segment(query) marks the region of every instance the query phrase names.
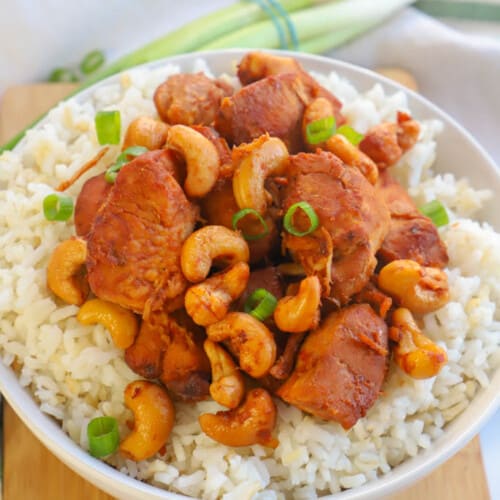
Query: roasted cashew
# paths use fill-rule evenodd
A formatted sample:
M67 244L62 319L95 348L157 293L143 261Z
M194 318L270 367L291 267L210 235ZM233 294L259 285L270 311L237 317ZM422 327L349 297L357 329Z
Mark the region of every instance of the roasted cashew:
M204 343L204 349L209 359L211 365L212 381L209 389L211 397L217 402L223 406L230 408L236 408L241 402L244 396L245 390L245 384L243 376L230 355L222 346L207 339Z
M227 314L230 304L239 297L245 290L250 274L250 269L247 263L243 262L239 262L222 272L214 275L208 278L201 283L193 286L188 289L184 299L185 309L196 324L203 326L207 326L221 320Z
M125 134L122 150L126 149L133 146L143 146L150 150L160 149L165 145L169 126L165 123L148 116L141 116L132 121L129 125Z
M138 380L127 385L124 395L125 404L134 414L134 429L120 445L120 451L126 458L136 461L144 460L153 456L165 445L173 427L175 416L175 410L170 398L165 390L155 383L142 380Z
M185 125L181 125L177 124L170 127L168 131L167 140L167 146L172 149L182 154L186 163L186 178L184 184L184 189L187 195L191 197L203 197L212 189L218 179L220 163L219 155L215 146L212 142L199 132Z
M320 313L319 309L321 298L321 285L318 276L309 276L301 281L298 292L294 295L287 295L279 300L274 313L274 320L277 326L281 331L295 333L304 332L316 328L319 322Z
M393 350L393 358L400 368L411 377L419 379L428 378L435 376L447 362L447 354L445 350L433 342L422 333L416 323L410 311L404 308L399 308L392 314L392 325L389 330L390 339L398 343Z
M47 271L47 284L54 294L69 304L80 305L84 302L89 292L89 286L84 274L87 251L86 242L78 238L70 238L57 246L54 250L49 261Z
M304 144L307 144L309 150L314 151L318 148L325 148L325 142L313 144L308 141L307 127L312 123L335 115L333 107L330 101L323 97L318 97L311 101L305 108L302 121L302 133Z
M276 356L276 344L272 333L264 324L248 314L240 312L231 312L226 315L223 320L209 326L206 331L208 338L214 342L229 341L231 349L238 355L240 368L254 378L259 378L266 375L275 362Z
M402 259L393 261L382 268L378 277L378 285L380 289L395 299L402 306L417 314L424 314L438 309L446 304L449 299L449 290L447 276L443 270L431 267L422 266L413 260Z
M287 166L289 153L285 145L279 138L270 137L266 133L248 144L241 144L233 149L233 164L235 168L233 179L233 192L237 203L240 209L251 208L262 214L266 213L267 205L267 198L264 186L265 179L269 176L284 174Z
M91 299L82 305L77 315L77 320L82 324L87 325L99 323L105 326L110 333L115 346L121 349L126 349L132 345L139 331L139 327L137 318L133 312L118 305L101 299Z
M249 392L242 406L228 411L220 411L215 414L203 414L198 418L202 431L216 441L227 446L249 446L256 444L276 448L279 443L271 434L276 422L276 407L269 393L260 387Z
M335 134L328 139L325 144L325 149L336 155L345 163L350 166L357 168L373 186L375 185L378 179L378 168L374 161L350 142L346 137L340 134Z
M185 241L182 247L181 254L181 266L184 276L193 283L197 283L205 279L208 275L214 260L222 260L229 265L239 262L248 262L249 258L249 249L247 243L239 233L231 230L223 226L210 225L202 228L191 234Z

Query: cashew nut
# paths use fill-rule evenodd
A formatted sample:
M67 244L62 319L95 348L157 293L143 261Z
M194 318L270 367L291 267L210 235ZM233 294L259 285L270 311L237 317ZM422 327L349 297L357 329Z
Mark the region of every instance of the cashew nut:
M310 102L305 108L302 121L302 134L304 143L307 145L309 150L314 151L318 148L324 149L325 146L325 142L317 143L315 144L309 143L307 131L308 126L312 123L335 115L332 103L323 97L318 97Z
M276 448L279 443L271 434L276 422L276 407L269 393L260 387L249 392L242 406L228 411L220 411L215 414L203 414L198 418L202 431L216 441L227 446L249 446L255 444Z
M141 116L132 121L128 127L124 139L122 150L124 150L132 146L143 146L150 150L161 149L165 144L169 127L170 126L165 123L148 116Z
M223 320L209 326L206 331L208 338L215 342L228 341L232 350L238 356L241 369L254 378L259 378L266 375L275 362L276 356L276 344L272 333L264 324L248 314L240 312L232 312L227 314Z
M99 323L105 326L109 331L115 346L121 349L126 349L133 344L139 329L138 321L133 312L118 305L101 299L93 299L84 303L77 314L77 320L82 324L87 325Z
M191 197L203 197L212 189L218 179L220 162L219 155L215 146L212 142L199 132L187 126L177 124L169 128L167 138L167 146L182 154L186 163L186 178L184 184L184 189L187 195Z
M449 299L449 292L447 276L443 270L431 267L422 266L413 260L402 259L393 261L388 264L381 269L378 279L378 284L380 289L395 299L402 306L417 314L423 314L434 311L445 305Z
M175 416L174 407L166 391L156 384L148 381L138 380L127 385L124 395L125 404L134 414L134 429L120 445L120 451L125 457L135 461L139 461L152 457L165 445L173 427Z
M191 234L185 241L182 247L181 254L181 266L184 276L191 282L196 283L205 279L209 273L214 260L221 260L230 265L239 262L248 262L249 258L249 249L247 243L239 233L231 230L223 226L210 225L202 228Z
M321 285L318 276L311 276L301 280L297 295L287 295L279 300L274 313L274 320L277 326L281 331L295 333L304 332L316 328L319 322L319 318L320 314L319 309L321 298Z
M209 359L211 366L212 378L212 382L209 389L211 397L217 402L222 405L229 408L236 408L241 402L244 396L245 390L245 383L242 375L229 353L221 346L207 339L204 343L204 349Z
M49 261L47 271L47 284L54 294L69 304L80 305L84 302L89 292L89 286L85 274L85 265L87 254L86 242L78 238L71 238L59 244L54 250Z
M250 272L249 266L244 262L238 262L226 270L208 278L200 284L190 287L187 291L185 297L185 309L196 324L203 326L207 326L221 320L227 314L230 304L244 292L249 278Z
M237 203L240 209L251 208L262 214L266 213L267 205L267 198L264 186L265 179L269 176L284 174L287 166L289 154L285 144L279 139L265 134L248 144L242 144L237 147L233 148L233 164L235 168L233 179L233 192Z
M447 362L447 355L445 350L433 342L422 333L416 323L410 311L404 308L399 308L392 314L392 325L389 330L389 335L391 339L397 343L393 351L393 357L398 366L406 373L414 378L420 379L433 377L438 374L441 369Z
M378 179L378 168L374 161L350 142L346 137L340 134L335 134L326 141L325 148L327 150L339 157L343 162L350 166L357 168L373 186L375 185Z

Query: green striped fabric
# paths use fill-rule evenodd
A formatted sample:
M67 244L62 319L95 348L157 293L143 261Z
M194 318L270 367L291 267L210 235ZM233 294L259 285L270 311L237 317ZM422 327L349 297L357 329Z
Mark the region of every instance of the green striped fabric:
M448 0L419 0L413 5L417 8L430 15L437 17L443 17L476 21L486 21L495 22L500 21L500 4L496 3L480 2L467 2Z

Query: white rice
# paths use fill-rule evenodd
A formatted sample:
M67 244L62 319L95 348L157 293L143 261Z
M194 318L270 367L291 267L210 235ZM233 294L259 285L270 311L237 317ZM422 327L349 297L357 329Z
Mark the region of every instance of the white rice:
M280 445L273 451L258 445L237 450L217 444L199 430L198 415L222 408L209 400L195 405L176 404L177 418L165 455L137 463L115 456L109 461L121 471L162 488L206 499L307 499L361 485L380 476L432 444L444 431L444 426L464 410L480 388L486 386L500 363L500 319L497 306L500 300L500 236L487 225L469 220L491 194L473 189L465 179L456 180L452 174L433 176L431 168L436 152L435 137L443 127L437 121L425 121L418 144L393 169L419 204L438 197L447 207L453 221L440 231L450 254L448 273L452 298L446 306L424 318L425 333L447 349L449 362L436 378L416 381L392 366L383 393L370 412L347 433L338 424L323 422L277 400L279 415L276 430ZM180 68L170 65L154 70L134 70L121 77L120 82L102 86L82 105L73 99L57 106L43 125L29 132L24 142L13 152L4 153L0 158L0 226L0 357L7 366L20 361L19 383L30 388L42 410L60 420L69 436L87 450L86 425L90 419L104 414L118 418L122 437L129 432L125 422L132 416L122 403L124 386L138 377L124 363L122 351L114 347L107 331L101 326L84 327L75 320L76 307L65 305L46 290L46 267L50 254L58 242L72 236L72 223L47 223L41 211L42 199L98 152L93 118L97 109L121 109L123 131L135 116L156 113L151 98L157 85ZM344 101L344 111L350 123L361 132L383 120L394 120L398 109L407 109L406 97L402 91L387 97L379 84L363 95L336 74L315 76ZM94 169L68 190L75 197L86 179L96 173ZM106 157L112 160L119 152L113 147ZM202 60L197 62L193 70L207 69Z

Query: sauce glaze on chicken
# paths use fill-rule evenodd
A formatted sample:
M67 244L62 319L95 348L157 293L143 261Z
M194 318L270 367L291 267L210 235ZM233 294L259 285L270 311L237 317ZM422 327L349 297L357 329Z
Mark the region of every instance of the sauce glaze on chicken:
M141 325L135 341L125 350L126 363L141 377L159 382L172 397L194 402L211 396L231 409L199 420L202 430L215 439L235 446L259 443L276 447L272 432L277 414L271 394L321 419L336 421L347 430L366 414L380 395L391 357L409 376L436 375L447 357L418 330L419 315L441 306L447 299L447 283L442 268L448 263L446 248L431 220L421 214L403 187L390 175L390 168L418 141L419 124L403 111L395 121L372 126L358 146L337 135L313 145L306 132L312 119L333 116L337 125L345 124L340 101L305 72L296 60L258 52L246 54L238 68L242 88L236 91L224 81L211 79L202 74L173 75L158 87L154 100L162 124L154 116L134 120L126 134L126 144L154 148L123 166L113 184L107 184L102 173L86 181L76 203L75 223L77 235L86 242L87 279L93 296L134 312ZM290 207L305 201L315 212L319 227L305 235L292 234L282 221ZM274 296L283 317L279 323L272 315L261 320L244 311L245 303L255 289L265 289ZM177 141L189 126L193 154L171 147L171 128L176 127ZM297 210L292 221L299 233L312 224L304 212ZM198 181L208 186L204 195L188 194L184 186L188 176L193 187ZM234 228L233 216L244 209L253 209ZM203 163L205 150L218 158L217 164Z

